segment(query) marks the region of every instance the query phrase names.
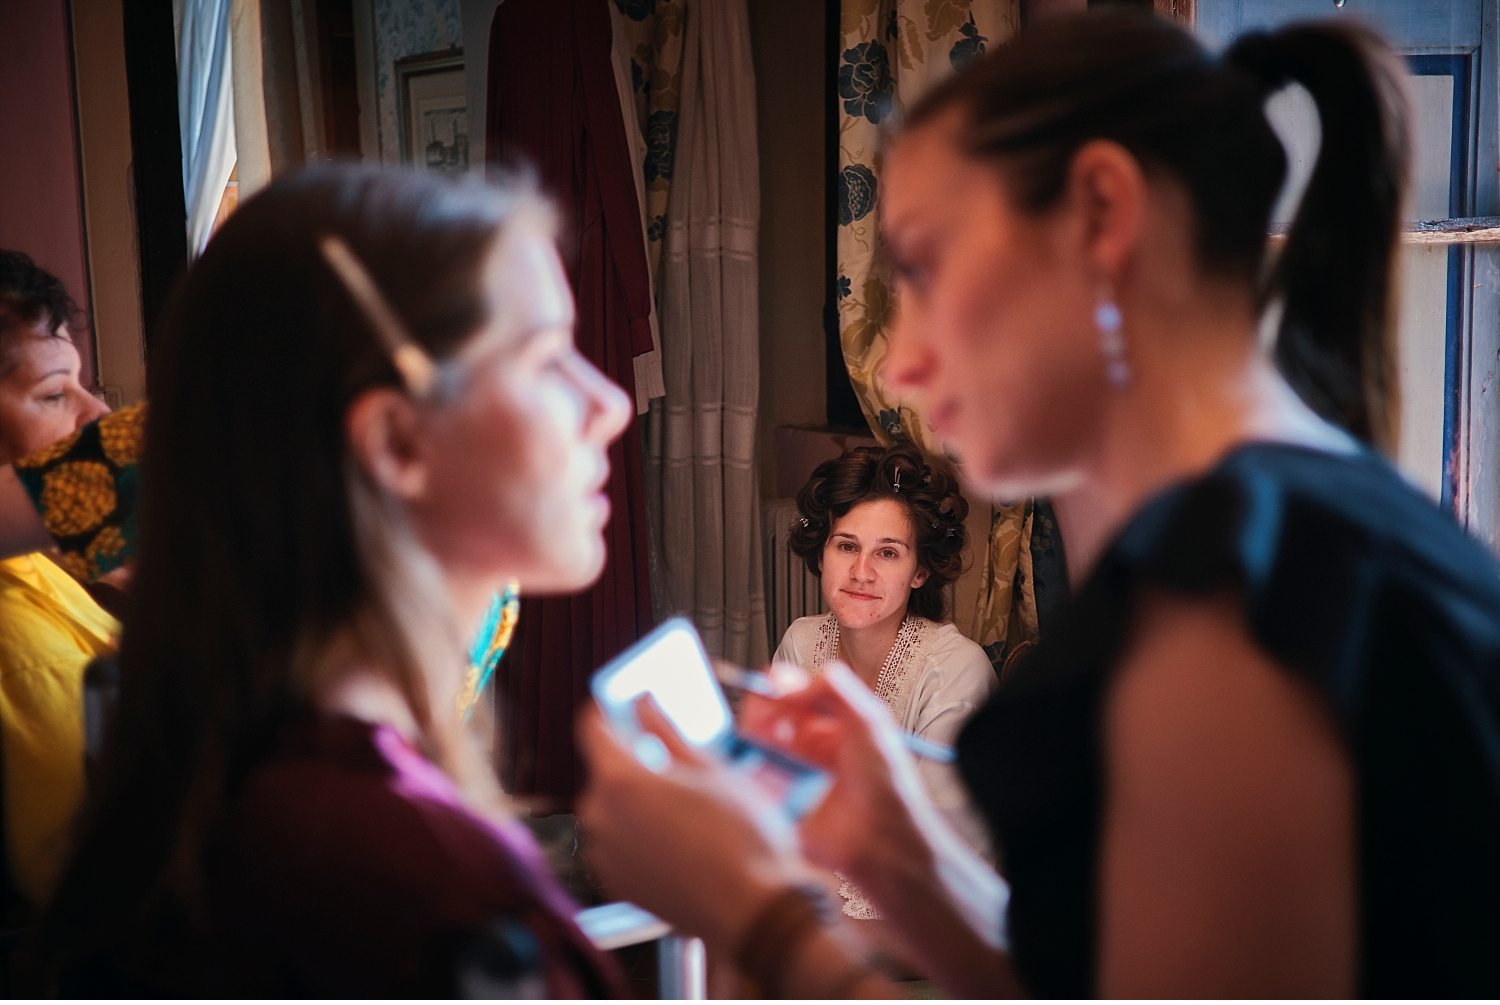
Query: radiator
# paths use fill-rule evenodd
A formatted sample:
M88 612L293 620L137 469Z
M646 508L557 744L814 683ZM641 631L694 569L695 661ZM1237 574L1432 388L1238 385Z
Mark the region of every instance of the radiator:
M774 653L788 627L798 618L825 612L818 579L808 571L803 560L790 551L788 538L791 527L799 518L794 499L776 499L763 504L762 513L764 578L767 601L767 621L770 634L770 650Z

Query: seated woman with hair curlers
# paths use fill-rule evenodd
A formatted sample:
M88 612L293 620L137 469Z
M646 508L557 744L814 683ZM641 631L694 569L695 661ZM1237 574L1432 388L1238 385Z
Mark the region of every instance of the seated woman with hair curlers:
M774 656L775 662L793 664L818 675L833 661L844 663L886 705L895 721L909 732L947 747L996 686L997 676L984 651L947 620L945 591L962 570L967 507L951 465L905 444L888 447L856 447L818 466L797 496L799 519L793 527L789 546L818 578L827 614L799 619L788 628ZM972 848L988 855L988 838L953 766L928 759L917 764L929 797ZM839 887L844 913L856 919L877 919L880 913L845 879ZM758 710L751 702L747 718Z

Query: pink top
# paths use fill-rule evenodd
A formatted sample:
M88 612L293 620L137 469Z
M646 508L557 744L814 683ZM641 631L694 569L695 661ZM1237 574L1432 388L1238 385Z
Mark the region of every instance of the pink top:
M212 925L234 964L270 993L344 997L485 994L578 998L617 995L619 984L614 967L572 923L576 907L551 878L539 850L523 826L479 816L463 804L452 781L393 729L346 717L317 716L296 725L246 780L209 865Z

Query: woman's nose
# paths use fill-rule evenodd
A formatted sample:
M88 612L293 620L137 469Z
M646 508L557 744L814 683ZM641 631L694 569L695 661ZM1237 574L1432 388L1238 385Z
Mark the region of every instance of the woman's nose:
M74 429L79 429L91 422L111 412L109 407L103 400L84 390L80 395L80 404Z
M580 358L581 365L584 369L582 378L583 388L588 400L588 412L585 422L585 433L591 439L606 443L612 442L619 437L629 423L633 407L631 400L625 391L587 360Z
M933 372L935 360L925 341L915 334L915 324L910 319L907 311L898 309L887 334L887 352L881 364L880 379L887 389L898 394L907 394L921 390L929 383Z

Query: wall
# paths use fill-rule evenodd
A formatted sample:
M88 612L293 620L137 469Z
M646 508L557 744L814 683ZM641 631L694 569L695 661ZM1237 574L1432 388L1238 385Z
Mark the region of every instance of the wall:
M1020 0L1021 24L1029 23L1041 17L1053 14L1081 11L1087 8L1089 0Z
M777 480L773 430L786 425L822 425L826 418L823 313L827 287L825 260L828 221L825 209L825 5L807 0L748 0L755 69L762 199L760 248L761 403L759 429L762 493L774 497Z
M0 3L0 40L25 40L25 44L7 44L0 68L0 135L6 138L7 153L0 155L0 247L22 251L59 278L84 310L92 316L87 269L69 40L67 0L35 0L27 3ZM95 380L93 338L79 338L86 382Z
M465 52L467 105L470 142L471 169L480 167L484 159L486 94L489 33L494 13L498 5L497 0L461 0L462 44Z
M465 45L460 0L371 0L371 26L375 56L374 74L377 105L380 159L387 162L400 162L400 147L396 121L396 84L394 66L396 59ZM471 141L471 164L483 148L475 145L472 131L476 120L482 122L482 110L471 105L468 113ZM466 81L472 81L476 75L466 66ZM466 46L466 54L474 50Z
M89 0L72 4L79 130L88 256L96 337L99 353L99 379L106 387L112 404L139 400L146 394L138 247L132 183L132 149L124 54L122 0Z

